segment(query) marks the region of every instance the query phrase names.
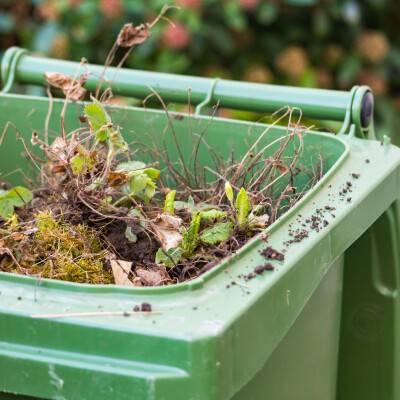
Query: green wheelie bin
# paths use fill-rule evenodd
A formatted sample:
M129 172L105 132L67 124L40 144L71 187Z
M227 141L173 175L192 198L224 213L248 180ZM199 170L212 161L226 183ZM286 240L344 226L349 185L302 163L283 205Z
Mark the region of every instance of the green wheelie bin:
M246 281L242 279L264 260L260 253L267 245L258 235L236 253L196 279L172 286L134 288L111 285L87 285L35 278L2 272L0 276L0 399L34 398L75 400L302 400L399 399L399 279L400 269L399 238L400 150L387 140L375 141L373 125L373 98L368 87L354 87L350 92L307 89L202 78L123 69L118 71L108 68L105 80L110 80L114 94L144 99L154 88L165 101L187 103L188 91L198 111L193 115L179 114L169 120L164 110L110 106L109 111L130 142L136 137L150 136L157 141L159 132L173 128L184 152L191 153L188 131L208 127L204 134L209 145L227 156L233 150L240 155L249 136L257 138L268 125L202 115L202 108L217 102L224 107L268 113L287 105L301 109L304 117L327 121L343 121L338 134L317 130L304 135L303 161L311 163L319 153L324 159L324 176L297 204L267 229L269 247L286 250L284 261L272 260L275 270ZM0 95L0 128L11 123L28 142L33 130L41 131L49 108L49 98L15 93L15 85L45 85L44 73L50 71L76 75L77 63L38 57L18 48L10 48L4 56L1 67L3 89ZM29 172L29 161L21 158L24 143L7 133L0 148L0 173L5 174L18 169ZM79 102L67 108L65 122L69 129L76 127L84 104ZM317 216L323 222L286 248L291 232L296 232ZM59 132L62 100L54 99L49 123L50 131ZM94 90L102 67L88 64L87 89ZM122 313L143 302L150 302L154 312L127 316ZM271 142L286 132L286 127L273 126L261 145ZM200 152L201 163L206 166L210 159ZM9 177L13 184L20 182L16 174Z

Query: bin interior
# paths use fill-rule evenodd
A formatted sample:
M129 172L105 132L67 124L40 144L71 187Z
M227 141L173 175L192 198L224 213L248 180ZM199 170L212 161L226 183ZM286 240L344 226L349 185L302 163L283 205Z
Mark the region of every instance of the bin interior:
M193 149L201 136L197 159L201 167L208 166L217 172L213 157L215 151L225 160L232 159L239 160L268 126L264 124L200 116L189 116L185 114L167 114L163 111L129 107L109 107L109 113L114 123L120 126L125 139L136 152L136 159L153 163L155 158L146 151L146 146L154 146L165 147L172 162L178 161L178 153L174 138L174 133L188 168L193 170ZM40 149L31 145L30 140L33 131L37 131L42 139L44 134L46 117L49 109L49 102L46 98L2 94L0 98L0 126L8 128L3 131L4 139L0 149L0 166L1 176L12 184L22 184L27 177L37 176L37 168L29 158L23 155L25 151L23 141L17 138L22 137L30 151L40 156ZM324 174L330 169L345 151L345 145L333 136L314 132L303 135L304 149L299 162L309 172L296 175L294 183L298 190L305 190L310 182L309 171L322 165ZM282 126L273 126L253 150L256 153L270 143L275 142L264 151L264 160L276 152L282 142L275 139L288 134L287 128ZM66 131L69 132L81 126L79 116L83 114L83 102L68 105L65 121ZM49 136L50 140L60 134L60 115L63 104L61 100L54 100L49 125ZM290 156L299 148L300 140L296 135L285 149L284 156ZM206 179L216 179L212 172L206 172Z

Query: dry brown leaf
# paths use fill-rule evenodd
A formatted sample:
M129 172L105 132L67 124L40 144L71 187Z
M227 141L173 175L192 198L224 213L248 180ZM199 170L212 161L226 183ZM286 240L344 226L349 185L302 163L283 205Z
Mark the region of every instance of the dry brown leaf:
M142 43L150 36L150 32L148 24L142 24L135 27L132 23L128 23L123 26L118 35L117 40L117 45L121 47L128 48Z
M266 227L269 220L269 215L267 214L263 214L265 215L255 216L251 221L251 225L255 227L263 228Z
M156 218L156 222L168 228L172 229L176 229L176 230L180 228L182 224L182 219L179 217L172 215L164 213L162 214L161 214Z
M277 162L273 165L282 173L286 173L290 171L289 167L288 167L285 165L281 163Z
M168 274L165 268L166 267L158 266L147 269L140 267L136 268L135 273L140 278L144 285L149 286L157 286L166 282L172 281Z
M123 172L110 171L108 174L108 181L109 185L113 187L117 187L122 185L128 181L128 174Z
M177 231L166 228L159 226L155 226L156 233L159 239L164 250L168 250L179 246L182 240L182 235Z
M87 80L87 74L82 74L77 80L65 74L54 72L46 72L45 77L46 81L52 86L61 89L64 94L69 100L74 101L82 100L85 97L87 90L83 87Z
M154 227L155 232L159 239L164 250L168 250L171 248L178 247L182 240L182 236L179 230L182 223L182 219L178 217L172 215L166 214L159 214L155 220Z
M4 240L0 240L0 255L3 255L8 253L7 248L6 250L6 245Z
M65 151L67 146L63 138L59 136L55 138L55 139L46 151L46 155L49 160L54 161L66 161L66 156Z
M110 262L114 278L115 284L119 285L128 286L135 286L133 282L130 280L128 276L130 272L132 264L132 262L122 260L110 259Z
M25 239L25 235L23 233L19 232L14 232L12 235L12 239L16 241L20 241L24 239Z

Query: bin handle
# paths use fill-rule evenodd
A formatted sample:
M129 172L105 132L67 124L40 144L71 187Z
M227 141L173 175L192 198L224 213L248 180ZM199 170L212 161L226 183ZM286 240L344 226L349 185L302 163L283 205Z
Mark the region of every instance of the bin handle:
M230 80L180 75L128 69L117 69L113 66L106 69L104 87L106 87L106 81L112 80L111 86L114 94L144 98L151 93L151 88L157 91L164 100L187 104L189 90L192 103L197 105L197 110L201 111L203 107L213 101L218 102L221 107L266 113L273 112L285 106L301 108L304 117L344 122L340 133L353 133L360 137L374 137L373 124L373 98L370 87L364 86L355 86L349 91L304 88L236 81ZM45 72L59 72L74 76L81 67L80 63L37 56L17 47L11 47L4 54L1 65L1 72L4 83L3 92L9 92L14 82L23 84L46 85L44 76ZM95 90L104 67L99 65L87 64L84 69L90 73L85 87L90 90Z

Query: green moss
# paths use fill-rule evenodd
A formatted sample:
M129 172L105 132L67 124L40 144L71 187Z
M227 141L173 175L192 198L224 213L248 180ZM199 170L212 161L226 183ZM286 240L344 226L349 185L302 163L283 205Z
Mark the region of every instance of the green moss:
M30 270L31 273L40 275L45 278L57 279L82 283L102 283L106 284L113 283L113 277L112 273L104 268L105 253L101 248L101 244L96 231L84 225L73 225L61 220L56 220L50 212L46 211L42 211L36 215L36 226L38 230L32 243L33 250L38 256L39 261L33 264Z

